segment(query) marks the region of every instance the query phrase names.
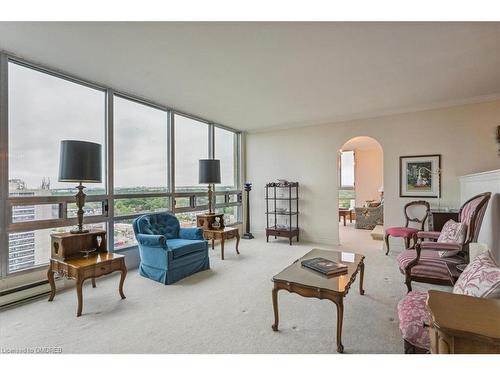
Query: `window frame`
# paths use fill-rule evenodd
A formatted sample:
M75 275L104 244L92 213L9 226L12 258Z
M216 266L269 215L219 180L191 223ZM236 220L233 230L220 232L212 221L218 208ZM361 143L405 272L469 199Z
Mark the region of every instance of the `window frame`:
M207 193L203 191L185 193L175 191L175 147L174 114L179 115L206 123L208 128L208 142L209 158L213 158L215 153L215 126L236 133L235 150L235 189L228 191L216 191L215 194L224 196L224 202L215 204L215 208L242 206L242 192L241 171L242 167L241 142L242 132L154 102L146 99L64 73L60 71L27 61L6 52L0 51L0 155L5 155L0 160L0 221L0 279L7 278L37 271L46 268L46 264L8 273L9 247L9 234L34 230L77 225L77 218L67 218L67 205L74 202L74 196L9 197L8 142L9 123L8 118L8 66L12 63L103 92L105 99L105 118L103 122L105 129L104 151L105 165L104 172L105 194L87 196L87 202L102 202L102 215L85 216L85 224L104 223L107 229L107 245L110 252L123 252L135 247L136 245L114 249L114 223L128 219L133 219L145 213L114 216L114 199L166 197L169 203L169 211L175 213L208 210L207 205L196 205L196 197L201 196L205 197ZM168 134L167 149L167 192L157 193L114 194L114 96L164 111L167 117L166 125ZM12 206L50 204L59 205L59 218L53 219L12 223ZM191 200L189 207L175 207L175 197L187 197ZM242 223L242 209L239 209L238 225ZM229 195L237 195L237 201L230 202Z

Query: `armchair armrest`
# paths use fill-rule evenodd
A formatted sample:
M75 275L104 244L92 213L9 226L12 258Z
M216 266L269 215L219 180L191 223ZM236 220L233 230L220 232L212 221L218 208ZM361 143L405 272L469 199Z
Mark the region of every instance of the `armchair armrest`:
M179 236L181 239L194 240L204 240L203 233L203 229L200 227L194 227L190 228L180 228L179 232Z
M432 242L434 241L424 241L420 243L421 250L426 250L447 251L458 251L462 250L462 245L458 243Z
M166 240L164 236L163 235L143 234L137 234L136 237L139 244L144 246L160 248L166 249Z
M420 231L417 233L417 237L421 239L433 239L437 240L439 237L441 233L440 232L432 231Z

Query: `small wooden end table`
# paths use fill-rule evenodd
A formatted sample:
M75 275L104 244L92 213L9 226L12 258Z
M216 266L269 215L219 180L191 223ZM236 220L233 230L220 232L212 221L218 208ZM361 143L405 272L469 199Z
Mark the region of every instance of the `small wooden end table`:
M499 322L500 310L500 300L492 298L481 298L433 290L428 290L427 308L429 313L430 347L432 354L500 354L500 326Z
M351 209L347 209L339 208L339 222L343 217L343 225L346 226L346 216L349 215L349 219L351 224L352 222L352 211Z
M219 224L222 229L224 226L224 214L208 213L202 213L204 214L199 214L195 217L197 217L197 227L201 227L205 230L209 230L216 229L211 225L215 222L218 221Z
M121 271L121 277L119 285L119 293L122 299L126 298L123 292L123 286L127 271L124 255L105 252L99 252L91 255L87 258L82 257L66 259L64 260L55 258L51 258L47 275L51 288L51 292L48 301L53 301L56 291L54 277L54 273L58 273L60 276L76 280L77 302L78 300L77 317L81 316L83 305L82 284L87 279L92 279L92 286L96 288L95 278L117 271Z
M337 352L342 353L344 349L341 341L343 320L343 301L356 277L357 273L360 272L359 294L364 295L363 283L364 275L364 256L359 254L325 250L313 249L276 275L272 279L274 286L272 293L274 316L275 321L271 328L275 331L278 331L279 316L278 307L278 291L282 289L289 291L291 293L296 293L304 297L312 297L320 299L327 299L335 303L337 310L337 331L336 335L337 345ZM306 268L301 265L302 260L314 258L320 257L347 265L348 269L346 273L339 276L327 277L319 273Z
M240 238L239 232L238 228L230 227L225 227L221 229L204 229L204 238L207 240L211 240L212 249L214 249L214 240L221 240L221 259L224 260L224 246L225 240L237 237L236 238L236 252L239 256L239 249L238 249Z

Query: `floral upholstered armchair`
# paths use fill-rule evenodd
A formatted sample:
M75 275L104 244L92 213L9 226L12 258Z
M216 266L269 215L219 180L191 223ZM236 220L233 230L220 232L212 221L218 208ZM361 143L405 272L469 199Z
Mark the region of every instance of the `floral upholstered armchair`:
M471 261L459 277L453 289L453 294L467 295L472 297L483 298L500 298L500 268L493 258L487 246L483 244L472 243L470 250L470 255ZM411 354L428 353L430 348L429 312L426 305L428 296L427 292L417 291L412 291L407 294L398 304L399 327L404 341L404 353Z
M448 265L454 266L468 262L469 243L477 241L483 218L491 195L490 191L473 197L464 203L459 212L458 218L459 222L462 226L464 233L463 237L455 242L446 240L438 240L446 233L421 231L417 233L418 241L414 249L408 249L402 252L397 258L400 270L405 276L405 281L409 293L412 289L411 282L414 281L434 284L447 285L454 285L448 269Z
M383 225L384 220L383 217L383 206L384 208L383 201L381 204L375 207L355 207L356 218L355 229L365 229L372 230L378 225Z

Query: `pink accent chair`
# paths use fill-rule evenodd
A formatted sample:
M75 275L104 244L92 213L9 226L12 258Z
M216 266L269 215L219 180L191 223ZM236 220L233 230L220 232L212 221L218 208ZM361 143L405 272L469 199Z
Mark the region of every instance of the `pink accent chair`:
M466 225L466 235L463 243L441 243L435 242L439 238L440 232L426 232L422 231L417 233L418 241L414 249L408 249L402 252L397 258L400 270L405 276L405 283L409 293L412 289L411 284L412 281L443 285L454 285L448 269L448 264L455 265L468 262L468 257L469 243L477 241L485 211L492 193L488 192L477 195L470 199L463 204L459 211L458 220ZM439 251L459 251L459 254L447 257L439 257ZM432 241L424 241L429 238Z
M413 240L413 248L416 244L417 238L416 236L419 231L423 231L425 223L429 215L430 207L429 203L426 201L421 200L417 201L413 201L408 203L404 206L404 213L406 222L404 227L391 227L386 229L385 234L386 254L387 256L390 250L389 245L389 236L395 237L404 238L405 244L405 249L410 248L410 240L414 239ZM415 217L410 217L409 212L411 209L418 206L423 206L425 209L423 216L421 218ZM410 227L410 222L412 222L420 224L420 229Z

